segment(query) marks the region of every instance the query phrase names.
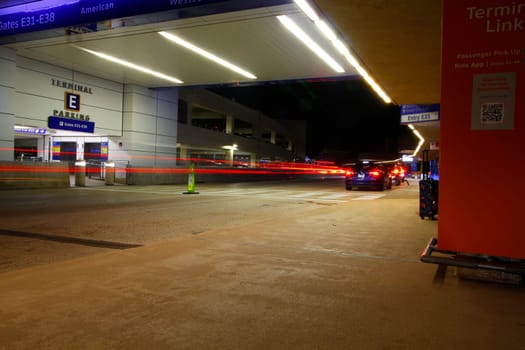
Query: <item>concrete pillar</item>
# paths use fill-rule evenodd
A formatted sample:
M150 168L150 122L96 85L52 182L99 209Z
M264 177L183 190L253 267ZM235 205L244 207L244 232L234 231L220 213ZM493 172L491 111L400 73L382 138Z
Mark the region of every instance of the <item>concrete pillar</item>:
M114 185L115 181L115 163L113 162L106 162L105 165L105 185Z
M276 144L277 135L276 131L272 130L271 132L271 136L270 143L272 144Z
M0 90L0 161L10 161L14 160L14 129L15 111L16 107L15 102L16 68L16 56L15 52L9 49L0 47L0 75L1 79Z
M187 102L187 123L185 123L189 126L193 125L192 124L193 108L193 104L192 106L191 102Z
M182 144L179 146L180 150L180 159L178 159L178 161L179 165L188 163L187 162L187 158L188 158L190 154L190 150L187 144Z
M232 134L233 132L234 124L234 120L233 116L228 115L227 117L226 115L226 134Z
M124 90L123 135L122 141L131 159L132 165L145 166L174 166L176 162L178 95L178 88L162 89L151 89L134 85L125 85Z
M86 185L86 161L82 160L80 160L75 162L75 186L80 187L85 187Z
M229 166L233 166L234 154L234 148L232 147L231 149L227 150L227 155L226 153L227 165Z

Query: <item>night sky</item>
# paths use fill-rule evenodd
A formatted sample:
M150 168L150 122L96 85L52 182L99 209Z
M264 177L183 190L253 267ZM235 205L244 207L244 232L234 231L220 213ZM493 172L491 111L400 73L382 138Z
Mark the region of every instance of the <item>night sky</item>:
M400 111L398 106L386 104L369 89L365 82L358 80L285 82L235 87L215 87L210 90L221 95L235 99L238 103L263 112L268 116L275 119L307 120L307 137L306 154L312 158L330 158L330 153L344 153L348 159L362 153L374 153L385 158L396 157L398 150L408 146L400 144L400 139L406 139L410 133L407 127L400 125Z

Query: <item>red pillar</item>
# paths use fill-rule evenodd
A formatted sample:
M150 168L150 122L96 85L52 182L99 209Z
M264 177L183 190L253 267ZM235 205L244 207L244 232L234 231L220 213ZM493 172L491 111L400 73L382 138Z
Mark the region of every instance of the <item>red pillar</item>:
M441 105L440 168L438 241L439 249L524 259L525 255L525 163L525 2L504 0L443 0L443 9Z

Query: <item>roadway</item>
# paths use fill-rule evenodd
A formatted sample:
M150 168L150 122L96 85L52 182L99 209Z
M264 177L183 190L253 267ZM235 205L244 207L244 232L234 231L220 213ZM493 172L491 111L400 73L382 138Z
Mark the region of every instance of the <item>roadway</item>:
M215 229L233 228L237 226L255 224L270 217L278 218L285 212L298 218L309 215L310 210L349 202L412 197L418 186L413 186L398 192L395 186L393 191L345 191L342 178L295 179L288 181L235 183L227 184L196 184L198 194L190 195L183 194L187 189L184 185L166 186L100 186L104 182L90 181L91 186L57 190L4 191L0 203L3 218L0 234L4 241L3 247L9 247L2 255L5 259L0 262L0 271L50 261L68 259L77 255L91 254L114 244L142 245L162 240L203 233ZM27 250L31 254L18 254Z
M523 287L459 279L455 268L420 263L419 255L430 237L436 236L437 221L419 219L418 212L418 187L405 184L390 191L345 191L342 180L295 180L279 182L228 184L197 184L198 194L184 195L185 186L98 186L60 190L1 191L2 228L0 234L0 318L0 349L66 348L151 349L461 349L517 349L525 343L524 321L525 301Z

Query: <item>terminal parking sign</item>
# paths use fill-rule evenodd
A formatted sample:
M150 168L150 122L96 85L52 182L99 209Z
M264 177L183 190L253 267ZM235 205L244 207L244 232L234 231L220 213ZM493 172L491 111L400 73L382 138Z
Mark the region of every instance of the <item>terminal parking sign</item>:
M79 112L80 110L80 95L78 94L73 93L69 92L65 92L64 100L65 104L65 109L67 110Z
M72 119L53 116L48 117L48 127L54 129L74 131L81 132L90 133L94 133L95 123L93 122L82 120L78 120Z

